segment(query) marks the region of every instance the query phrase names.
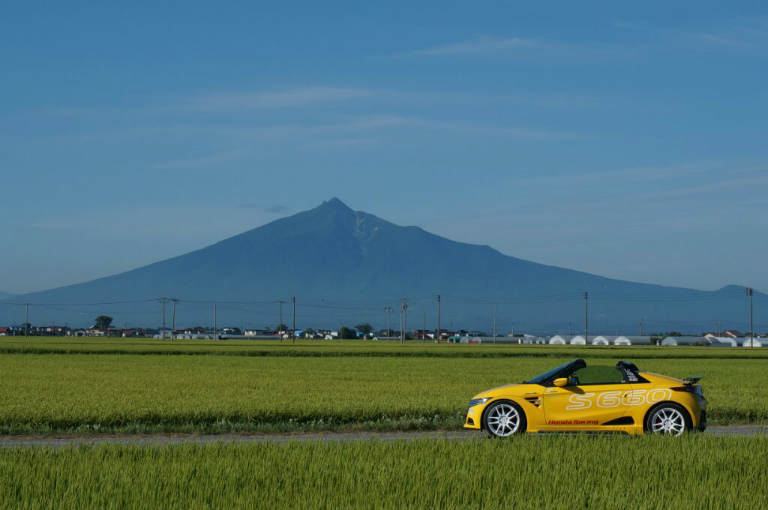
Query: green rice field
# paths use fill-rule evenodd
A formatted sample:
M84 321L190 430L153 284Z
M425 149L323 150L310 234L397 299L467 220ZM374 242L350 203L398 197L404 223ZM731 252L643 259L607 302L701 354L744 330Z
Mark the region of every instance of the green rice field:
M230 349L229 354L274 347L217 343L190 346L215 352L190 355L103 352L120 341L87 339L88 354L51 354L44 350L6 351L0 358L0 434L115 433L275 431L452 429L460 427L467 401L478 392L504 384L518 382L579 356L595 364L612 364L621 358L636 362L640 369L677 377L700 375L709 404L708 416L711 423L768 423L768 377L761 349L615 348L576 348L501 346L455 346L416 344L379 346L377 342L292 344L296 353L353 349L355 355L219 355L217 349ZM29 345L72 346L71 339L35 341ZM160 341L143 341L133 347L156 349ZM737 358L712 358L713 353L738 354ZM378 349L390 349L393 355L378 355ZM666 352L688 357L659 356ZM7 339L0 343L8 349Z
M354 442L346 443L303 442L193 446L100 446L59 448L20 448L0 450L0 509L28 510L147 509L231 509L290 508L333 509L353 508L386 509L650 509L690 508L725 509L756 509L768 507L768 438L763 436L741 437L717 437L696 435L677 438L662 437L522 436L511 440Z
M355 341L299 340L294 343L289 340L164 340L139 338L40 337L0 337L0 353L57 354L117 354L200 355L322 357L558 357L626 358L630 359L643 358L668 358L768 359L768 349L690 347L628 346L579 346L498 344L435 344L431 342L409 341L403 345L396 341Z

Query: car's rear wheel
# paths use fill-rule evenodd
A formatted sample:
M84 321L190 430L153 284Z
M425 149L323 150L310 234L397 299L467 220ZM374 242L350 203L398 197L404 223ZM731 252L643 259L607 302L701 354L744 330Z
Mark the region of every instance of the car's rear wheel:
M665 403L653 408L646 418L646 432L656 434L666 434L678 436L692 429L691 423L687 413L681 406L671 403Z
M526 419L524 413L521 408L511 401L498 401L489 405L484 414L483 419L484 428L491 437L506 437L526 431Z

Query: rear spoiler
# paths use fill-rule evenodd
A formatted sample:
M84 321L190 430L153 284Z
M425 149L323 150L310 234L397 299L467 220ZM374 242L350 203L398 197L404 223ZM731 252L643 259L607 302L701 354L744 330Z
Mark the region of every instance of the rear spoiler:
M702 377L700 376L689 376L691 377L687 377L683 380L683 384L686 386L690 386L695 384L699 382Z

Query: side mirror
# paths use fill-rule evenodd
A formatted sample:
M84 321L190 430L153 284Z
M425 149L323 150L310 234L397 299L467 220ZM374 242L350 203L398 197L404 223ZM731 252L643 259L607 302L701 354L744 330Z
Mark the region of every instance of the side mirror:
M566 378L558 378L553 381L554 386L559 387L563 387L568 385L568 379Z

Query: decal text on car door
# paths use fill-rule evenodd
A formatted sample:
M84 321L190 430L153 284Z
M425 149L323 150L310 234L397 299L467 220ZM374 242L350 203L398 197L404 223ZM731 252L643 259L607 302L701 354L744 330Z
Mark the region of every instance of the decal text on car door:
M631 390L625 393L622 399L622 391L610 391L595 393L574 394L569 397L570 405L566 406L566 410L581 410L591 408L593 405L600 408L612 408L624 405L633 406L656 403L671 398L671 390L667 389L658 389L646 390L642 389L640 390Z

